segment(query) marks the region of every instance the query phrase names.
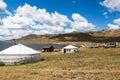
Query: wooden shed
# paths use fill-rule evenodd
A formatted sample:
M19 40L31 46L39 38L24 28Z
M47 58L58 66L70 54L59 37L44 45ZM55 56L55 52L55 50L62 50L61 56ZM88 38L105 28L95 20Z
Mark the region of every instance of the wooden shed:
M52 46L47 46L43 48L43 51L46 52L54 52L54 47Z

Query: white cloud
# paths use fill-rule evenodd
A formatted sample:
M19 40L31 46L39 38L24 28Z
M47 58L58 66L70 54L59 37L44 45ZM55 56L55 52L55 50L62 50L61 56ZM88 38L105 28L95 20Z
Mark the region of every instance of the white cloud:
M16 30L4 29L5 30L1 29L0 30L0 39L4 40L15 39L16 39L29 34L33 32L26 30L28 31L24 30L20 30L22 29Z
M87 22L87 20L85 18L78 14L74 13L72 16L73 20L79 22Z
M33 21L39 22L53 26L54 25L58 26L57 25L63 26L67 25L64 23L69 22L69 18L68 20L67 16L62 15L56 12L54 13L49 13L45 11L47 10L43 9L36 9L38 8L34 6L34 7L29 6L31 5L26 4L22 7L20 6L16 11L17 14L15 14L23 17L31 18Z
M108 10L113 12L114 11L119 11L120 13L120 0L105 0L102 2L100 2L101 5L106 7L107 9L108 7Z
M73 23L72 21L71 27L72 25L73 29L78 30L82 30L86 31L89 30L93 30L95 28L95 24L94 26L93 24L88 22L87 19L78 14L75 14L75 12L72 16L72 17L74 21Z
M11 15L11 13L5 8L7 8L7 4L2 0L0 0L0 13L4 14L8 14Z
M64 26L66 26L66 25L71 23L71 22L67 17L67 16L62 15L56 12L54 13L49 13L45 11L47 10L43 9L37 9L37 7L33 6L32 8L30 5L26 4L23 6L21 6L16 9L14 16L9 16L1 20L1 24L0 27L1 31L5 31L1 33L0 34L5 36L3 37L6 38L11 38L9 39L15 38L19 38L28 34L58 34L64 32Z
M104 11L103 15L107 15L109 13L105 12Z
M110 30L115 30L120 29L120 27L117 25L113 24L109 24L106 26L108 26Z
M115 18L114 23L120 26L120 18L116 19Z
M30 26L35 24L32 19L25 17L21 17L16 15L14 16L9 16L5 18L2 20L3 26L1 27L8 28L18 28L16 29L21 28L25 28L30 27Z
M59 12L50 13L45 10L47 9L38 9L37 7L33 6L33 7L27 4L23 5L25 6L20 6L16 9L14 14L10 16L8 16L5 18L1 20L0 25L0 38L3 39L8 39L19 38L26 35L31 34L54 34L65 33L74 31L85 30L90 30L94 29L95 26L91 23L88 23L87 19L83 17L78 14L73 14L72 17L74 21L71 21L67 16L57 13Z
M107 24L108 27L111 31L111 29L115 30L120 29L120 18L113 20L113 23L115 24Z
M102 14L106 17L104 18L108 18L108 14L109 13L105 12Z

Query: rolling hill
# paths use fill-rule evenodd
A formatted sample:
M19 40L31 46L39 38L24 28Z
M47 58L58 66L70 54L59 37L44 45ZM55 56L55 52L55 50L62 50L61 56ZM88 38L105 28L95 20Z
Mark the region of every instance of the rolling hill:
M78 32L74 33L62 34L55 36L54 36L49 39L53 39L61 41L73 41L88 42L115 42L113 41L118 42L120 41L120 31L99 31L97 32L86 32L82 33Z
M31 40L35 40L32 42L34 43L34 41L42 41L48 42L53 41L66 41L81 42L120 42L120 30L100 30L102 31L90 32L75 32L75 31L71 33L61 34L53 34L39 35L31 34L27 36L22 37L22 38L16 40L18 40L24 42Z

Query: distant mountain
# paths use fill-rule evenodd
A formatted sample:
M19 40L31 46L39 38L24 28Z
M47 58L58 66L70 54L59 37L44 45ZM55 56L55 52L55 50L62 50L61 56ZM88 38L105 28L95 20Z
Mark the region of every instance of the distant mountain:
M26 36L25 36L19 39L31 39L44 38L49 38L53 36L55 36L50 34L42 35L31 34Z
M39 38L40 36L39 35L31 34L26 36L25 36L19 39L30 39Z
M90 35L97 37L120 37L120 30L100 30L102 31L93 32L89 32Z
M118 42L120 42L120 30L100 30L102 31L90 32L75 32L75 31L71 33L64 34L60 34L52 37L49 39L52 39L62 41L74 41L89 42L115 42L113 41Z
M75 32L75 31L71 33L62 34L54 35L50 34L44 35L37 35L33 34L26 36L25 36L18 40L36 39L35 40L39 39L37 40L41 40L56 41L73 41L88 42L114 42L112 41L120 42L120 30L100 30L102 31L90 32Z

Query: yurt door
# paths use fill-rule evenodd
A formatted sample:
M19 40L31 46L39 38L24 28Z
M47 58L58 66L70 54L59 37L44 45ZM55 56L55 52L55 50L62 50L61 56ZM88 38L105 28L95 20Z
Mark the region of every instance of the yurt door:
M66 53L66 49L64 49L64 53Z

